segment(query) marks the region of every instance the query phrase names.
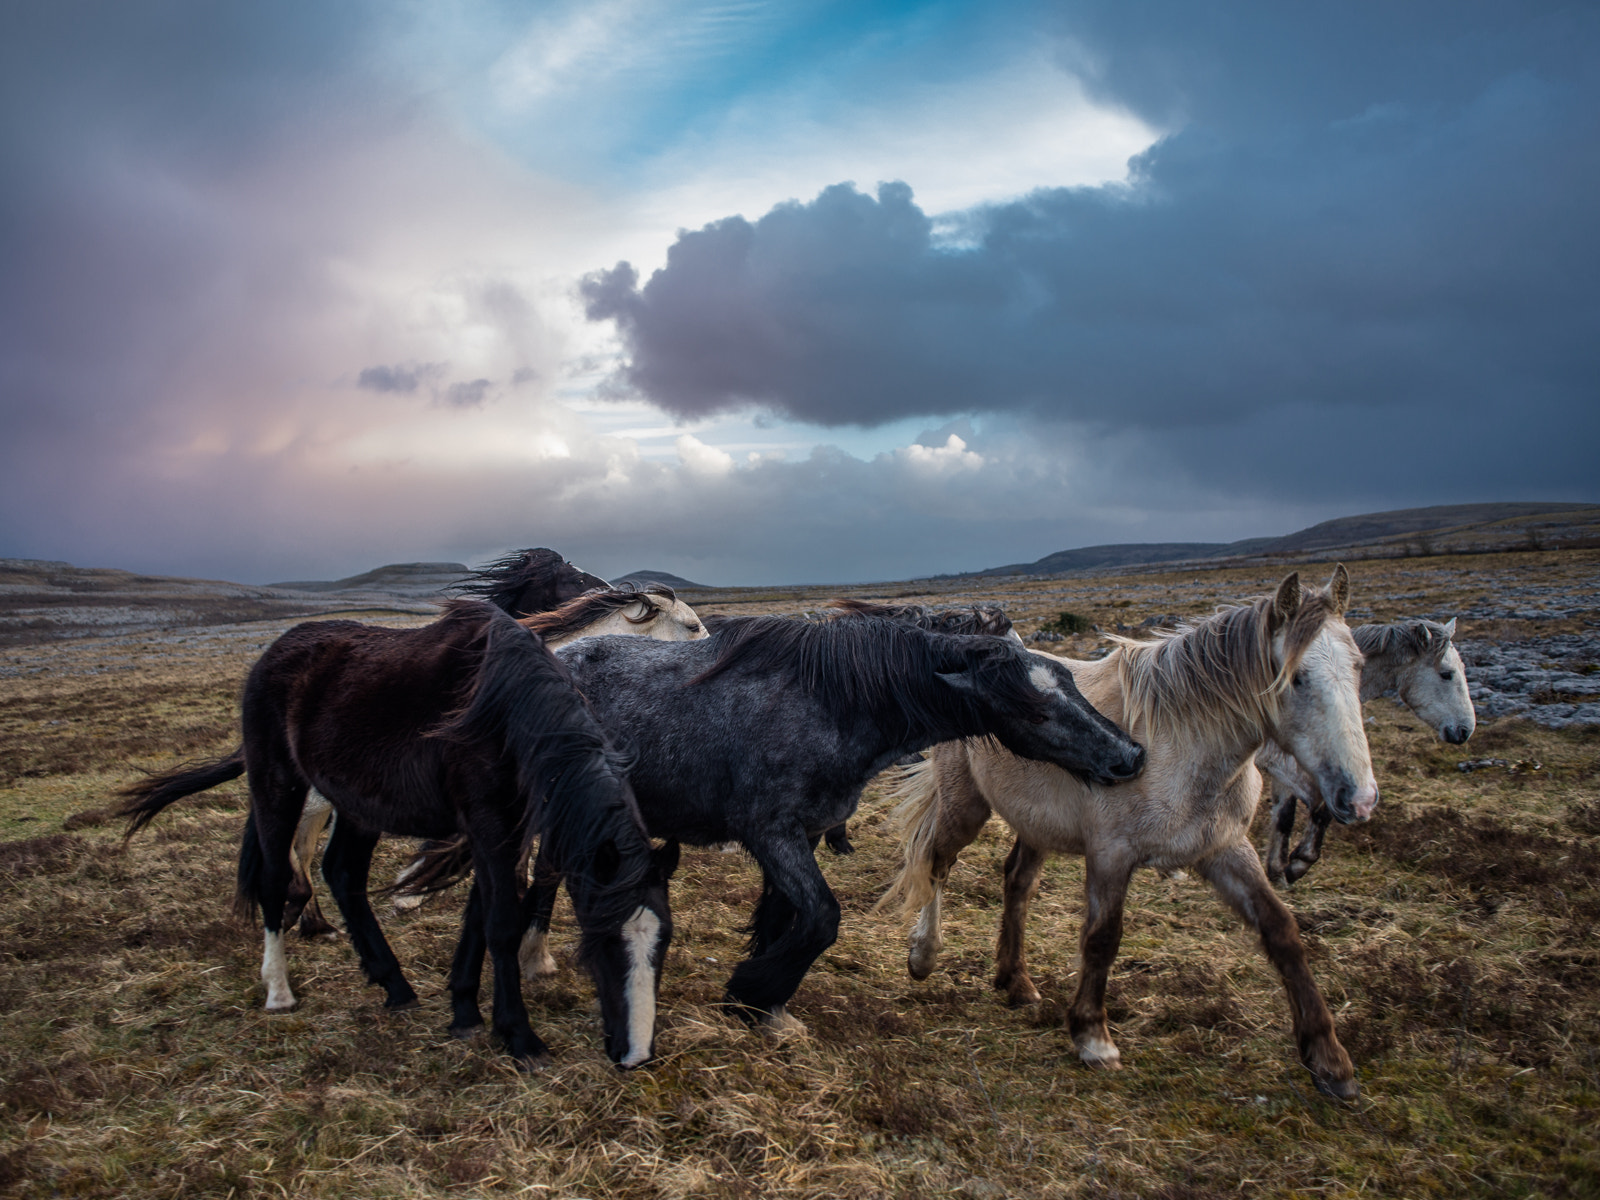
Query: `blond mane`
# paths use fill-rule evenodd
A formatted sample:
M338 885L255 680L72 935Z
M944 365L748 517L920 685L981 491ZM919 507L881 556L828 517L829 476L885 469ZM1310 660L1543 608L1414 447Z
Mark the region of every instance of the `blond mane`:
M1117 667L1124 700L1124 726L1136 735L1178 723L1213 740L1237 737L1260 741L1278 721L1282 698L1304 653L1336 610L1326 590L1302 588L1299 606L1285 626L1273 627L1275 596L1262 597L1246 604L1221 608L1213 615L1143 641L1112 635L1120 651ZM1282 667L1274 670L1272 644L1279 627L1285 632L1285 652Z

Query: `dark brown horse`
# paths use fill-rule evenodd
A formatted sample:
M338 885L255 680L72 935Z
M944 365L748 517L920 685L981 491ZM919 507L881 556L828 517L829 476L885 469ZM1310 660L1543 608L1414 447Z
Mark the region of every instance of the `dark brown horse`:
M173 801L249 772L251 809L240 858L236 908L247 914L259 907L266 927L263 969L269 1011L294 1007L281 944L292 838L311 786L328 798L338 815L322 867L367 977L385 989L389 1008L409 1007L417 1001L376 921L366 895L371 855L382 832L437 839L465 836L476 875L461 934L480 954L486 941L495 965L493 1023L512 1055L525 1064L542 1059L547 1049L529 1025L515 957L521 933L519 863L537 836L544 856L565 879L584 936L580 956L597 980L608 1055L625 1068L639 1065L652 1054L656 984L671 929L665 885L676 848L663 860L652 849L630 786L604 736L562 667L535 636L489 603L459 600L433 625L404 631L343 621L311 622L290 630L269 647L249 674L242 701L243 747L223 759L181 767L126 789L130 836ZM475 988L456 997L454 1031L482 1025Z

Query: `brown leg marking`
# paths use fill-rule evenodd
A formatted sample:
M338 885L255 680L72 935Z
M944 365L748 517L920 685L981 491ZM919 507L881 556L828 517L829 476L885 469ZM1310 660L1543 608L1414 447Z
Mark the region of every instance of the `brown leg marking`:
M1013 1006L1038 1003L1042 998L1029 976L1026 963L1025 930L1031 901L1036 896L1045 855L1017 838L1005 862L1004 903L1000 932L997 943L995 987L1006 992L1009 1003Z
M1069 1012L1069 1028L1081 1060L1090 1066L1120 1068L1120 1055L1107 1028L1104 999L1110 968L1120 946L1124 900L1133 869L1131 864L1107 861L1090 853L1085 861L1085 913L1080 935L1081 965L1080 983Z
M1302 1062L1312 1074L1318 1089L1337 1099L1353 1099L1359 1092L1351 1060L1335 1035L1333 1019L1310 972L1293 913L1277 898L1266 878L1253 848L1245 841L1225 849L1196 865L1226 903L1260 934L1263 949L1282 978L1290 1001L1293 1029Z
M1311 817L1303 839L1290 856L1285 872L1288 882L1292 884L1305 875L1320 858L1325 835L1332 818L1331 810L1324 804L1319 804L1311 810Z
M1289 840L1293 833L1299 801L1295 794L1273 780L1271 793L1273 798L1269 828L1268 848L1265 863L1267 875L1274 882L1284 882L1286 865L1289 857Z

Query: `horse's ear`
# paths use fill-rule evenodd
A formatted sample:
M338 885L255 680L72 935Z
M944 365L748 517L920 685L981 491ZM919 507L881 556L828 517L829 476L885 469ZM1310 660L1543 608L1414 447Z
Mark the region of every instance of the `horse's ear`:
M1449 621L1442 626L1445 635L1447 639L1453 639L1456 628L1457 619L1453 617Z
M668 840L661 848L652 850L651 855L653 863L663 882L668 881L676 871L680 860L680 846L677 840Z
M1298 572L1291 572L1282 581L1274 597L1272 609L1272 624L1274 628L1287 624L1298 613L1301 603L1301 592Z
M1342 563L1336 565L1329 583L1330 598L1333 610L1336 615L1342 616L1348 607L1350 585L1348 571Z
M968 693L974 693L978 690L976 682L969 670L961 672L937 672L937 678L956 690Z

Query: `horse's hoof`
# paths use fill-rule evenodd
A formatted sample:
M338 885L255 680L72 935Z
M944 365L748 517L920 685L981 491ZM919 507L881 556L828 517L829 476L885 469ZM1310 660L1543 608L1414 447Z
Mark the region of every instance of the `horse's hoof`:
M541 1073L549 1069L555 1063L552 1055L547 1051L541 1051L535 1054L514 1057L514 1061L519 1071L529 1074Z
M827 844L831 852L837 856L843 856L850 855L856 852L854 845L848 839L841 839L836 842L831 840Z
M398 1012L411 1011L420 1008L420 1000L414 995L409 998L385 1001L385 1008L392 1012Z
M476 1037L486 1028L481 1018L470 1024L453 1023L448 1028L449 1036L457 1040L466 1041Z
M768 1033L779 1038L802 1038L808 1036L808 1028L804 1022L788 1013L785 1006L779 1005L761 1018L760 1023Z
M914 944L909 948L907 960L907 970L912 978L919 981L927 979L931 974L936 964L938 952L936 948Z
M1291 886L1304 876L1310 869L1313 863L1302 860L1292 860L1287 866L1284 873L1284 881Z
M1329 1079L1314 1073L1313 1078L1318 1091L1329 1098L1343 1102L1353 1101L1359 1097L1360 1089L1355 1077L1345 1080Z
M391 902L395 911L403 913L416 910L424 903L425 897L421 895L396 895Z
M1119 1051L1111 1041L1097 1037L1091 1037L1082 1040L1078 1045L1078 1053L1081 1061L1086 1065L1096 1069L1115 1070L1121 1069L1122 1065Z
M290 1012L296 1009L299 1004L298 999L292 996L285 1000L280 999L276 1001L269 997L264 1007L266 1012L277 1014Z

